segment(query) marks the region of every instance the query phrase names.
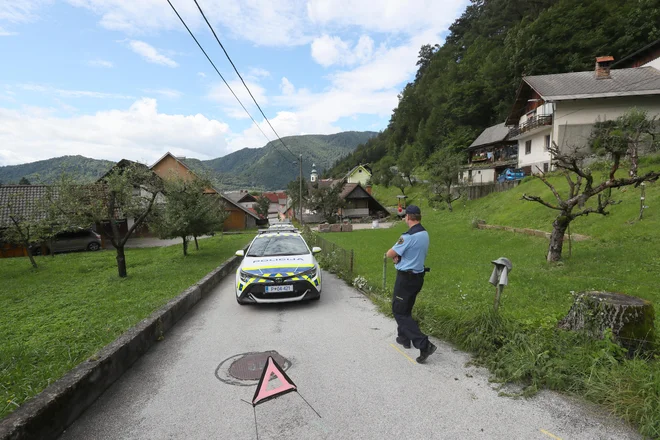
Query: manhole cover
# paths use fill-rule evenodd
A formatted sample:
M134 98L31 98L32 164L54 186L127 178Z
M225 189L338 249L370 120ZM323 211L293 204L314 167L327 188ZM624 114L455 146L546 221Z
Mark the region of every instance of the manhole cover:
M273 357L276 363L285 371L289 369L292 364L289 360L285 358L276 351L271 351L246 353L235 355L223 361L216 370L215 375L221 381L231 385L248 386L254 385L260 378L269 357Z
M266 365L269 357L271 357L284 369L288 368L288 361L278 353L275 351L269 351L267 352L251 353L239 358L232 363L229 369L229 374L236 379L245 380L258 380L261 376L262 372Z

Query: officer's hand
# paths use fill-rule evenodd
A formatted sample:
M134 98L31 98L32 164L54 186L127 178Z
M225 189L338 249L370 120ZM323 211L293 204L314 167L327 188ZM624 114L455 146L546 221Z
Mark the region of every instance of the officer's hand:
M398 264L400 260L400 256L394 256L393 259L394 264Z

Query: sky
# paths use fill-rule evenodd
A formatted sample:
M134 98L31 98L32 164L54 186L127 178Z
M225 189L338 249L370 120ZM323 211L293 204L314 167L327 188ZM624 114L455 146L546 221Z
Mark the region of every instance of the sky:
M207 26L193 0L171 0L220 71L265 134L256 127L211 66L165 0L24 0L0 2L0 166L25 163L66 155L76 155L117 161L123 158L152 164L166 152L204 160L220 157L243 148L258 148L277 138L252 101ZM219 38L279 136L307 134L330 134L348 130L379 131L386 127L403 86L414 78L418 53L423 44L442 44L450 24L463 12L469 0L198 0Z

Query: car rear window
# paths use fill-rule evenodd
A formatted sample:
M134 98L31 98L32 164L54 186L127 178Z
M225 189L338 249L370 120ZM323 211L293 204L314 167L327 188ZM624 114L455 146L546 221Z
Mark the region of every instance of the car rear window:
M254 257L293 255L300 255L310 253L302 237L296 236L270 235L268 236L261 236L256 238L249 250L247 256Z

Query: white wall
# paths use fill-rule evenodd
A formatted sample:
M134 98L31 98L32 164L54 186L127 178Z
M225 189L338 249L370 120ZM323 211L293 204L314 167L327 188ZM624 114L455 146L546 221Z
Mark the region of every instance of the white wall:
M658 58L657 58L642 66L648 66L653 67L659 70L660 70L660 57Z
M495 181L497 176L496 176L494 168L481 168L479 169L472 169L472 178L471 184L475 185L482 184L491 183ZM459 173L459 178L462 183L468 183L468 170L464 170Z
M656 115L660 117L660 96L657 95L653 96L620 97L612 98L602 98L585 100L567 101L558 101L555 105L555 117L553 121L553 139L557 139L557 143L561 146L561 139L558 138L559 127L565 125L576 125L593 124L600 118L601 121L615 119L623 114L631 108L636 107L641 110L646 110L650 117Z
M553 139L552 134L553 131L551 126L546 126L548 127L538 131L534 130L530 135L524 134L518 139L518 169L527 166L532 166L532 174L536 174L540 171L536 168L537 166L543 171L543 163L548 163L550 168L551 154L545 148L545 138L547 135L551 135L551 144ZM530 154L525 154L525 145L528 140L532 140L531 150Z

